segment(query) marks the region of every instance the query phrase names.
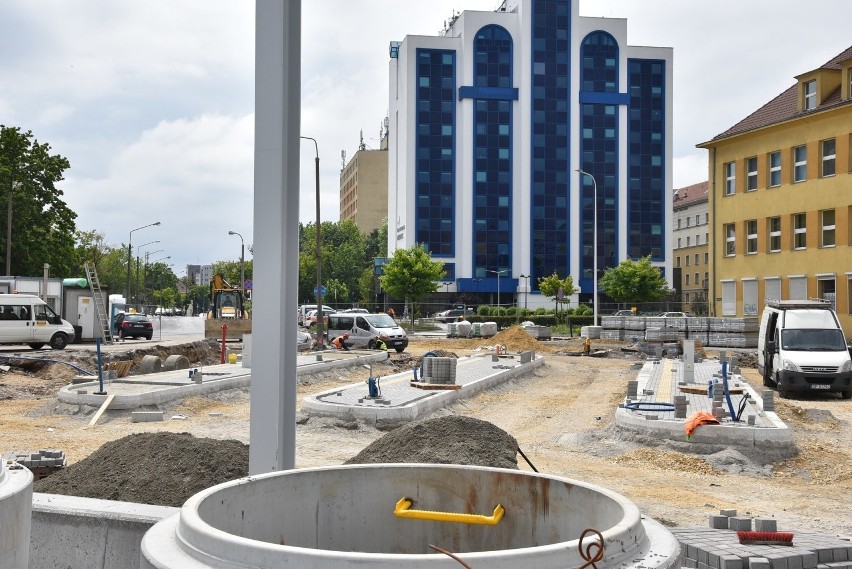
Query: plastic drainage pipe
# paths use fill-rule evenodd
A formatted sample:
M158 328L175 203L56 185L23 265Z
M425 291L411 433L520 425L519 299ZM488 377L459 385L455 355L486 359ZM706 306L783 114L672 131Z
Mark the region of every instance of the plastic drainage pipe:
M722 360L722 371L723 387L724 393L729 409L732 420L739 423L739 417L734 408L730 393L728 381L728 376L727 372L728 364L727 360Z

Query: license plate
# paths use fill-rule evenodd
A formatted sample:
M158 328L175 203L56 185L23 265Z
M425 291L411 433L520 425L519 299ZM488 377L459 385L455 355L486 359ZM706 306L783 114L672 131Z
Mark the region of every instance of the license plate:
M831 388L830 384L811 384L810 387L812 389L823 389L827 390Z

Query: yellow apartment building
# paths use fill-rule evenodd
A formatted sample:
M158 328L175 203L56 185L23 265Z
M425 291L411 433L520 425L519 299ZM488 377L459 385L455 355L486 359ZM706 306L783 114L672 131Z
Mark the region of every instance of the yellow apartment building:
M796 83L731 128L697 147L709 150L710 277L709 288L711 316L759 315L766 300L820 298L833 301L847 336L852 335L852 178L852 46L823 65L796 77Z
M367 149L363 142L351 160L343 166L340 176L340 221L352 220L364 234L368 234L381 227L387 215L388 193L388 162L387 137L383 136L380 150Z

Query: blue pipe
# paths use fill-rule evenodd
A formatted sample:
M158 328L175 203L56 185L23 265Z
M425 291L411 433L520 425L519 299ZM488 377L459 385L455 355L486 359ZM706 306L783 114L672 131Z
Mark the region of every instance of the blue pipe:
M727 370L728 364L727 360L722 360L722 370L723 388L725 396L729 409L730 414L733 421L739 422L739 417L734 408L732 400L730 394L728 382L728 377Z

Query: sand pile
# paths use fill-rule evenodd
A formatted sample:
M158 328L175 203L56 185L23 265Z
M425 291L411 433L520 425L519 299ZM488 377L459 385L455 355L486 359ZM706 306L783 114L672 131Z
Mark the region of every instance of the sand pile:
M517 454L518 444L515 438L490 422L463 416L447 416L410 423L395 430L375 441L345 464L404 463L425 463L470 465L517 469Z

